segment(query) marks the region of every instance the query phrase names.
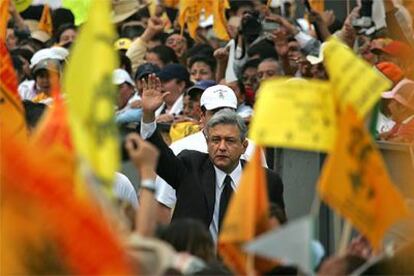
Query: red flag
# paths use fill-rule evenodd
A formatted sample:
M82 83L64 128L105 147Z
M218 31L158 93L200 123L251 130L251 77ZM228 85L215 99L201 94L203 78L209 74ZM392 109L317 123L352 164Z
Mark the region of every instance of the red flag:
M23 106L19 95L17 91L17 80L10 56L4 41L0 40L0 129L3 129L7 126L11 130L10 133L12 137L17 136L21 136L26 137L27 133L24 112Z

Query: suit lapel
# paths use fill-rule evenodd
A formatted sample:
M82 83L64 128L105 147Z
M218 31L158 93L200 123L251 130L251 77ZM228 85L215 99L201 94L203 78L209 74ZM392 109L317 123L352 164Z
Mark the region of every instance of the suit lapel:
M208 209L209 217L213 217L212 216L214 210L215 200L216 186L215 179L216 181L215 171L212 163L208 157L204 163L201 168L201 183L204 190L206 200Z

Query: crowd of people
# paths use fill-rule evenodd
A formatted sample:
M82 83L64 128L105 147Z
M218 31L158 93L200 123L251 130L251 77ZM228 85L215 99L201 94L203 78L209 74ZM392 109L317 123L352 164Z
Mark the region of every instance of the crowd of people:
M226 10L228 41L219 40L214 32L212 17L201 17L195 37L191 37L184 26L178 24L179 4L171 5L170 1L155 1L156 5L136 0L112 0L112 21L117 31L118 37L113 46L119 57L119 67L113 71L112 81L118 92L114 103L115 121L123 135L124 159L130 159L135 166L141 179L140 183L132 183L124 174L116 173L113 191L117 198L126 205L119 204L128 220L130 235L125 249L133 266L142 274L195 274L212 275L232 273L217 252L217 244L223 219L232 194L236 191L246 162L252 157L256 145L247 136L248 126L254 114L254 105L262 83L269 79L284 78L329 80L329 76L324 68L323 45L331 36L335 36L393 83L391 89L382 93L380 101L371 113L372 133L376 139L396 143L414 143L414 41L410 5L399 0L369 1L362 0L362 6L356 6L342 22L332 11L307 10L305 18L297 15L296 8L303 2L289 0L269 1L257 0L229 1L230 7ZM42 116L54 104L51 92L51 69L62 78L82 24L75 23L75 16L70 9L59 7L51 10L52 33L38 27L45 5L33 5L19 13L11 0L5 45L11 56L18 81L18 92L24 105L28 128L33 131ZM327 256L319 241L312 241L313 270L323 275L342 275L351 273L379 254L360 236L353 240L344 256ZM288 222L283 194L285 184L279 175L272 170L272 152L265 150L261 153L266 174L272 229ZM373 264L364 273L414 273L412 266L407 262L413 254L412 243L402 254ZM279 263L268 274L302 274L301 267L279 259ZM379 24L371 13L372 2L382 2L383 24ZM392 270L395 262L401 270Z

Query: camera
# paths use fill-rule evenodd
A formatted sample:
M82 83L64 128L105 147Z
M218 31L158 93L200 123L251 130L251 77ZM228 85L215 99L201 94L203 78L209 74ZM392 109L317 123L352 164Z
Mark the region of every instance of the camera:
M245 37L248 43L250 43L257 39L261 35L264 33L273 31L281 26L277 23L272 21L268 21L263 18L257 11L247 11L243 16L241 23L240 33Z
M367 28L371 27L372 23L373 23L371 18L372 14L372 6L373 0L362 0L361 2L360 17L355 19L353 19L352 24L353 27L357 29Z

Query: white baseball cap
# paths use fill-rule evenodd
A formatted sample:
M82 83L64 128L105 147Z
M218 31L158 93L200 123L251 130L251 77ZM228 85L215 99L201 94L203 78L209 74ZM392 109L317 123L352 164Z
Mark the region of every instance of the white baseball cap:
M208 110L212 110L225 107L236 109L237 107L237 99L235 93L232 89L227 86L223 85L215 85L206 89L203 93L200 100L200 105L205 107Z
M113 84L118 85L125 83L127 83L133 86L135 86L135 85L132 79L128 73L128 72L123 69L115 69L113 72Z
M67 49L60 47L50 47L52 48L48 48L42 49L36 52L31 59L30 69L36 66L40 61L48 59L58 60L62 61L63 60L67 57L69 53Z

